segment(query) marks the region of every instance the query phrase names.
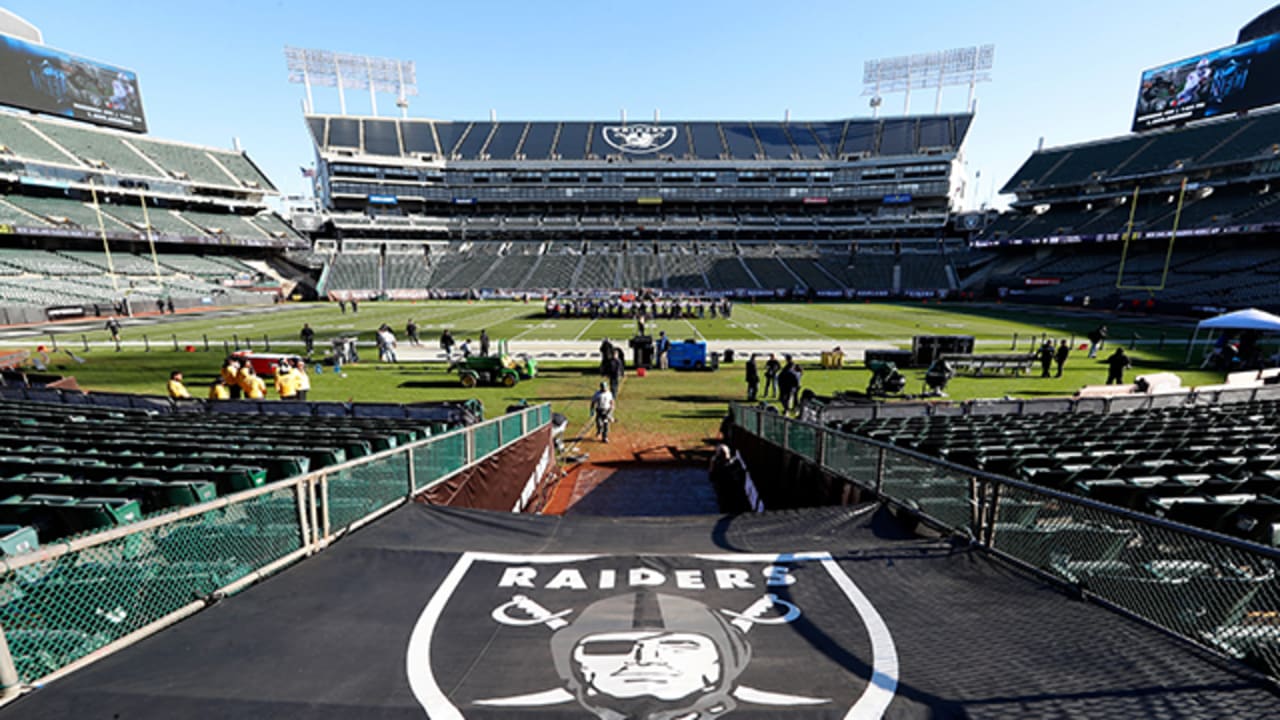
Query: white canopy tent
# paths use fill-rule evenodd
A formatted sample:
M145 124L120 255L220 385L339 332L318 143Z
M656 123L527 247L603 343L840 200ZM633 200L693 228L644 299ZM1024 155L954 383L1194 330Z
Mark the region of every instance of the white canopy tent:
M1186 361L1190 361L1194 346L1198 340L1201 329L1214 330L1252 330L1262 332L1280 333L1280 316L1276 315L1254 308L1222 314L1205 320L1198 323L1191 342L1188 346Z

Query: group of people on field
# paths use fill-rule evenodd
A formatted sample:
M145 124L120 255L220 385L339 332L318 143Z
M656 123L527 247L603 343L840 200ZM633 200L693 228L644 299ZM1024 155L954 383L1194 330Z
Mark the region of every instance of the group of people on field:
M757 360L757 354L752 353L746 363L745 374L748 402L754 402L758 399L764 400L773 397L780 402L784 414L799 411L799 399L804 369L789 354L783 354L784 363L780 363L775 354L770 353L764 365L764 391L760 394L760 382L761 376Z
M211 400L266 399L268 394L267 380L256 372L251 362L229 357L224 361L217 378L210 383L207 398ZM273 380L274 390L281 401L306 401L311 384L305 360L298 358L290 359L284 358L276 365ZM176 370L171 372L167 387L167 394L172 399L189 399L193 397L185 385L183 372Z

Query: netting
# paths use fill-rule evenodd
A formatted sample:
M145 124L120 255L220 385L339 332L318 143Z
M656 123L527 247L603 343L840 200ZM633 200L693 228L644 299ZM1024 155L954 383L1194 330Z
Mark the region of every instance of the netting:
M186 517L153 517L157 525L0 574L0 621L21 683L29 684L196 601L207 601L231 584L303 548L309 541L303 530L303 516L311 517L310 501L300 508L298 488L323 476L317 495L319 519L327 512L329 531L334 533L411 494L410 463L419 489L468 465L468 435L473 438L476 459L521 436L521 414L513 414L406 446L389 455L356 460L345 466L289 481L264 493ZM550 421L550 407L543 405L525 410L530 432Z
M303 540L293 488L286 487L249 500L169 523L149 532L126 536L7 573L0 580L0 618L21 680L27 684L195 601L302 547Z
M409 492L409 459L407 453L401 452L388 456L379 458L332 473L327 477L328 493L322 496L327 505L330 528L348 525L406 496Z
M430 445L414 450L414 467L417 490L421 490L459 470L467 464L466 434L459 433L436 438Z
M1194 641L1241 659L1273 677L1280 677L1280 578L1276 578L1279 552L1188 528L983 473L958 469L932 459L908 453L893 446L796 421L755 408L734 405L733 416L738 428L813 460L817 433L822 433L822 466L926 517L940 525L974 537L994 550L1052 575L1114 605Z

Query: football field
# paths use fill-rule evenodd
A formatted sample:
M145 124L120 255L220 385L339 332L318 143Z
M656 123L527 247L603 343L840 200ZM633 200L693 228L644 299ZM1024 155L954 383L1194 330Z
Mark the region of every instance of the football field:
M276 352L302 352L299 332L305 322L316 331L315 360L321 360L332 336L357 335L362 362L344 366L341 376L314 362L311 399L404 402L480 399L491 416L516 401L550 402L576 426L586 421L588 400L598 381L596 348L605 337L622 344L636 333L636 321L626 318L544 318L542 303L452 301L411 303L367 302L343 314L333 303L299 304L174 316L147 315L124 319L119 352L97 319L33 328L0 329L0 349L25 349L37 356L42 346L53 372L75 376L84 389L162 394L170 370L182 370L193 396L204 396L227 350L248 347ZM649 334L665 331L673 340L702 339L713 352L736 348L740 358L714 372L649 372L642 378L629 368L619 400L619 432L641 431L655 435L652 441L694 445L713 435L729 401L745 399L742 355L746 352L803 352L804 387L822 396L845 390L865 390L870 375L858 361L840 370L821 369L815 351L840 346L853 353L860 347L910 347L913 335L973 335L980 353L1010 353L1016 334L1018 351L1027 352L1044 337L1072 340L1077 349L1085 334L1105 321L1113 345L1133 346L1134 368L1126 378L1149 371L1171 370L1182 375L1185 386L1218 382L1220 374L1185 368L1181 362L1192 325L1185 320L1104 317L1096 314L1023 307L920 303L736 303L731 317L649 320ZM485 329L493 340L507 339L513 353L529 352L539 357L540 376L511 388L493 387L463 388L441 360L437 338L448 327L459 342ZM1104 382L1107 367L1076 349L1068 361L1063 378L1040 379L1038 371L1020 376L957 377L947 389L952 400L986 397L1070 395L1083 385ZM399 337L400 363L378 363L372 335L385 322ZM410 318L417 322L423 346L414 349L403 331ZM921 393L923 370L907 370L907 393Z

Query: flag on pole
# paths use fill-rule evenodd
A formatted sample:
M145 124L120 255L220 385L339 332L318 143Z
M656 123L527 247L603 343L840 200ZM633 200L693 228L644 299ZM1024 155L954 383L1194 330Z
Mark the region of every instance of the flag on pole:
M300 168L302 176L308 178L314 178L316 175L315 169L307 167Z

